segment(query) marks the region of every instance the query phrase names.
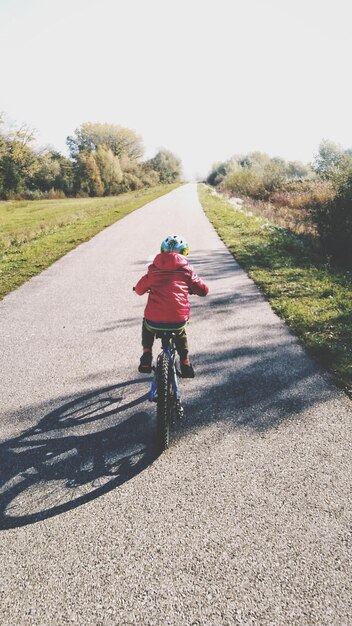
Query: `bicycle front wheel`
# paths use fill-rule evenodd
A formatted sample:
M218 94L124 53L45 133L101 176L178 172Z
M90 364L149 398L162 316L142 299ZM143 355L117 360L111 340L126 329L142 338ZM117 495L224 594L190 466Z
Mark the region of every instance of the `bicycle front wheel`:
M172 383L172 376L170 362L168 357L166 354L162 354L159 358L160 358L158 366L158 384L157 407L157 430L158 446L160 453L169 447L170 437L170 429L171 415L174 398L174 391Z

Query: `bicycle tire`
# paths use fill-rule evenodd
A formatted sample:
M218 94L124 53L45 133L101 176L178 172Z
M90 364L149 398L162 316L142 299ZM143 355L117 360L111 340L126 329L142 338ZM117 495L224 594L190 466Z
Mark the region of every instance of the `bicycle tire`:
M172 405L173 395L173 391L170 368L170 362L168 357L166 354L162 354L159 358L158 369L158 385L157 408L157 435L159 452L162 452L169 447L170 439L170 428Z

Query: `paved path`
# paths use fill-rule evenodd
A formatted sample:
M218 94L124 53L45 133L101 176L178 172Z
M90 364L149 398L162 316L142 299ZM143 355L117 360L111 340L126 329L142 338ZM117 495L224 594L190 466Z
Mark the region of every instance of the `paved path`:
M351 402L331 384L330 379L310 359L223 246L201 210L194 185L187 185L135 212L76 249L0 303L1 364L1 409L0 556L2 567L0 582L0 623L8 625L199 625L351 625ZM191 262L211 287L208 299L193 298L193 316L189 336L197 378L182 384L187 416L170 449L156 460L154 451L155 407L146 402L147 379L136 372L140 348L140 324L145 300L132 293L132 287L145 269L146 260L157 251L161 240L172 231L184 233L191 243Z

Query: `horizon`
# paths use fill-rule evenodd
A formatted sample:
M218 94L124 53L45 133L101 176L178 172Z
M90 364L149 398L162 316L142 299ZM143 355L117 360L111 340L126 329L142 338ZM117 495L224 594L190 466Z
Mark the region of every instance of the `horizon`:
M347 77L349 73L349 26L352 10L347 1L339 0L332 7L330 2L313 0L307 4L300 0L293 6L290 2L249 0L246 4L219 0L215 9L209 1L188 3L180 0L175 11L170 11L161 0L131 0L128 5L114 0L76 0L73 4L66 0L0 0L0 51L7 60L2 73L3 98L0 109L9 120L27 124L36 130L37 144L48 145L67 155L66 138L85 122L106 122L134 129L142 138L145 149L144 158L151 158L161 146L181 158L186 179L204 177L215 162L228 160L235 154L259 151L288 160L312 161L322 139L328 139L347 149L352 145L349 122L352 99Z

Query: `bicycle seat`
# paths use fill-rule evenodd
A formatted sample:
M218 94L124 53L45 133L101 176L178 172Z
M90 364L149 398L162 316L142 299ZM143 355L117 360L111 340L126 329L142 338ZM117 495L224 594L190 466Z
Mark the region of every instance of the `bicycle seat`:
M170 338L175 336L175 330L162 330L158 329L160 330L156 330L155 336L157 337L155 338L166 339L170 339Z
M148 330L155 332L157 337L165 336L164 335L165 332L174 334L179 331L186 327L187 322L155 322L145 318L144 323Z

